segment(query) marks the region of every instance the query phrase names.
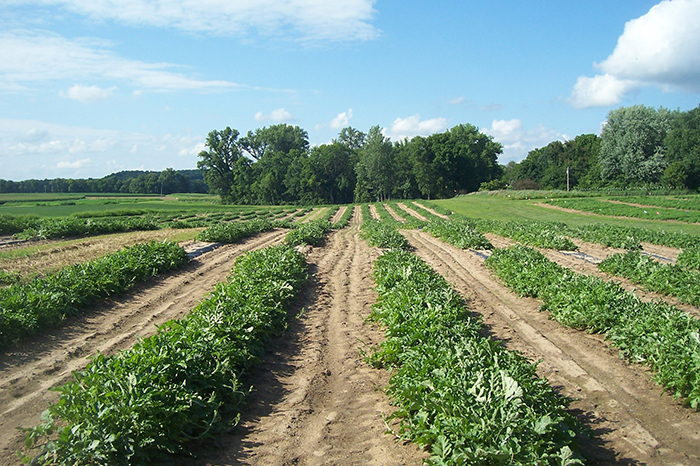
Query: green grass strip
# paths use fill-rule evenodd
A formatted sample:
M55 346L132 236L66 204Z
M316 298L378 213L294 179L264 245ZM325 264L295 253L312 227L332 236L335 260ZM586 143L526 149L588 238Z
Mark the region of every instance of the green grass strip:
M684 398L686 404L695 409L700 409L700 320L664 302L644 302L615 283L606 282L597 277L580 274L560 266L533 249L518 245L505 249L496 249L485 262L505 283L521 295L537 297L542 300L542 310L548 310L554 319L563 325L595 333L604 333L628 360L637 363L645 363L653 370L655 380L676 398Z
M160 327L155 335L136 344L133 348L111 356L97 355L85 370L75 374L75 381L59 388L60 399L45 412L43 425L27 430L27 445L42 449L35 460L38 464L78 465L111 464L145 465L174 453L186 453L195 442L229 430L236 424L243 400L250 389L240 379L241 374L259 359L271 337L284 330L287 320L287 307L307 277L305 261L301 254L284 245L253 252L238 259L229 280L218 285L208 298L182 320L170 322Z
M517 352L508 351L496 341L481 336L482 324L470 318L462 299L441 276L414 255L405 251L395 249L385 253L376 261L374 274L379 300L370 316L386 325L388 337L368 359L376 365L393 368L388 393L398 409L391 417L401 419L400 437L430 448L431 457L428 463L435 465L562 465L584 464L577 454L576 434L582 427L566 409L571 400L558 395L545 379L537 378L536 367Z
M35 334L45 329L57 326L63 322L67 316L76 315L89 305L106 296L124 292L136 284L163 272L178 268L188 262L187 254L178 244L170 242L151 242L128 247L119 252L82 264L78 264L65 268L50 276L36 279L26 284L16 284L0 290L0 349L3 349L25 337Z

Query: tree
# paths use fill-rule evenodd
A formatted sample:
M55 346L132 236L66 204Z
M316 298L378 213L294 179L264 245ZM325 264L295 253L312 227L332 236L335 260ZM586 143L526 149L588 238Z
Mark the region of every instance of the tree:
M286 154L292 150L296 150L300 152L307 152L309 148L308 135L306 131L297 126L293 126L285 124L279 124L268 127L259 128L254 131L248 131L247 135L240 139L239 147L256 160L260 160L267 154L275 152L280 152Z
M355 194L356 201L363 202L370 200L384 201L390 199L393 185L392 144L390 140L383 135L379 126L374 126L369 130L364 144L358 153L359 159L355 168L357 179Z
M356 150L360 149L363 145L366 138L366 134L361 131L349 126L348 127L342 128L339 134L338 139L333 141L344 145L352 150Z
M671 128L671 122L675 114L663 108L656 109L642 105L630 107L622 107L609 113L601 135L600 161L602 179L610 182L639 184L654 183L659 181L667 164L664 154L664 139Z
M671 171L668 175L674 179L674 183L683 178L683 186L692 189L700 188L700 105L694 109L680 114L672 122L672 128L668 133L664 142L666 149L666 155ZM666 172L663 177L667 177Z
M210 191L221 196L222 202L227 203L233 203L239 199L240 187L244 186L246 170L249 166L248 160L242 157L238 141L239 132L227 126L223 131L212 130L208 135L205 144L208 149L197 154L200 159L196 165L203 173L204 180L210 188Z

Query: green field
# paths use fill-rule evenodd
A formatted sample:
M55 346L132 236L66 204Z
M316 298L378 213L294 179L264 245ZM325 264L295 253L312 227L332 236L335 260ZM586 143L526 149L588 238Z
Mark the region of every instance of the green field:
M622 218L567 212L546 207L539 205L544 202L545 198L529 199L516 194L510 198L502 196L493 196L480 193L456 197L451 199L432 201L436 204L468 217L505 221L509 220L522 221L534 220L539 221L562 222L572 227L593 223L604 223L619 226L664 230L671 232L681 232L694 235L700 235L700 224L692 224L669 221ZM634 199L638 202L639 198Z

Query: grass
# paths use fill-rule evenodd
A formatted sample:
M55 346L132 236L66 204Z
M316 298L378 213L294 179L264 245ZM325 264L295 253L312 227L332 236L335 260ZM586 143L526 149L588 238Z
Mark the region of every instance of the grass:
M700 235L700 224L685 224L667 221L628 219L573 213L540 206L542 199L519 199L499 196L467 195L444 200L431 201L436 204L468 217L496 220L511 220L522 221L531 220L557 222L562 222L574 227L592 223L605 223L613 225L680 232L696 235Z

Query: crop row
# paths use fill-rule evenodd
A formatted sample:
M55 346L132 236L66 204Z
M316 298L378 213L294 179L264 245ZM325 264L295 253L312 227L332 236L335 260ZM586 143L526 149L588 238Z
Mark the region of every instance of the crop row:
M532 246L551 249L572 251L578 249L576 245L567 237L562 233L562 229L560 225L552 222L543 222L531 221L527 222L505 221L478 219L472 219L461 217L463 223L479 233L493 233Z
M400 437L430 448L430 464L440 465L455 464L570 465L583 463L576 454L576 433L580 431L580 424L566 411L570 400L558 395L546 380L536 377L536 367L518 353L506 350L499 342L481 336L482 324L470 317L462 299L443 278L413 254L397 249L385 253L376 261L374 274L379 300L370 316L386 325L388 337L369 358L373 365L393 368L388 393L398 409L391 417L401 419Z
M675 307L663 302L644 303L633 294L624 291L618 284L606 282L599 278L576 273L560 266L533 249L519 245L504 249L496 249L485 263L510 287L520 294L539 298L542 302L542 309L550 312L553 318L564 325L594 333L603 333L621 352L629 360L636 363L646 363L655 374L655 380L677 398L682 397L688 405L696 409L700 408L700 321Z
M174 242L152 242L147 244L136 245L93 261L65 268L52 275L34 280L26 284L15 284L0 290L0 350L23 338L45 329L59 325L67 316L79 314L83 308L101 298L126 291L137 283L148 279L160 273L180 267L188 261L186 252Z
M636 218L662 220L674 220L693 223L700 222L700 211L694 210L687 210L669 209L658 207L635 206L619 203L613 203L602 200L588 199L549 200L545 203L556 206L580 211L596 213L601 215L631 217Z
M287 225L276 221L275 222L265 219L260 220L251 220L243 222L238 222L218 223L197 234L196 239L200 241L224 243L234 243L248 237L258 233L271 230L277 227Z
M627 278L634 283L639 284L651 291L666 295L672 295L676 297L682 302L700 306L700 271L689 269L679 264L663 264L637 251L630 251L626 253L610 255L598 265L599 269L610 274Z
M673 196L675 197L657 196L629 197L613 199L623 203L659 207L671 208L686 211L700 211L700 196L685 195L683 196Z
M488 250L493 249L493 245L480 233L475 230L472 222L465 219L446 220L438 219L427 224L423 229L435 237L437 237L450 244L462 249L473 248L473 249Z
M156 334L136 344L133 348L111 356L97 355L86 369L75 374L76 380L59 388L59 401L48 408L41 425L27 430L27 445L41 450L34 462L47 465L146 464L173 453L186 453L192 444L229 429L236 424L245 395L251 390L241 379L241 374L258 361L271 337L284 329L287 321L286 307L307 277L304 257L289 246L278 246L250 253L238 260L228 281L218 285L208 298L182 320L170 322L160 327Z
M317 245L322 241L325 235L331 228L330 223L326 220L316 220L297 225L286 235L285 242L288 244L294 246L302 244Z

